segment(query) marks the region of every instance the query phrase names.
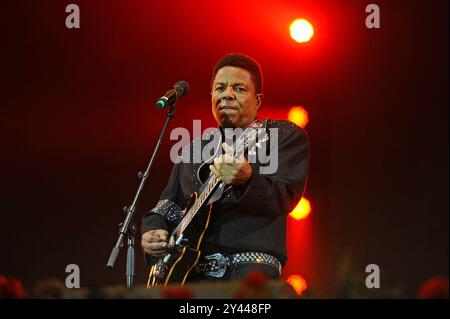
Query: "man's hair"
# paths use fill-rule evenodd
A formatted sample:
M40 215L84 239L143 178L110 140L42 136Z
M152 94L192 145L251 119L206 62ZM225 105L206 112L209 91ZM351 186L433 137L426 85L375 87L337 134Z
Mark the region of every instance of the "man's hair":
M219 60L215 66L213 70L213 74L211 82L211 86L213 85L217 72L222 68L226 66L238 67L247 70L251 75L251 77L255 85L256 93L262 93L262 74L261 69L258 63L247 55L235 53L231 53L226 55Z

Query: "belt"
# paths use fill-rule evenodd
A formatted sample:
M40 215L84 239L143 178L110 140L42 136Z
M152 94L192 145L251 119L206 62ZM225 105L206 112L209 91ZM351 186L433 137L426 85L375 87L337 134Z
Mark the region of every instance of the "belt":
M281 274L281 264L279 260L275 257L271 255L265 253L255 252L242 252L244 253L239 253L227 255L224 255L220 253L216 253L211 255L204 256L197 265L196 268L197 272L202 273L203 275L220 278L224 276L228 267L243 264L253 263L256 264L262 264L270 266L274 268Z

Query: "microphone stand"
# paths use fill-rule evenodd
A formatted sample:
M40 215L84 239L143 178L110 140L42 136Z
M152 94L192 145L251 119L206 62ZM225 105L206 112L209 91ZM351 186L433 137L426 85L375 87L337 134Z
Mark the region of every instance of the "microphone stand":
M132 288L135 274L135 262L134 245L136 232L136 228L133 219L133 215L136 209L136 205L145 183L148 177L161 143L169 122L175 116L175 103L169 105L169 108L158 140L149 163L145 172L139 172L138 176L140 179L140 183L136 194L130 207L126 205L123 209L126 215L124 222L119 224L119 236L115 246L112 250L111 254L107 263L107 268L113 268L121 247L123 247L123 241L126 234L128 236L127 245L128 245L126 270L127 288Z

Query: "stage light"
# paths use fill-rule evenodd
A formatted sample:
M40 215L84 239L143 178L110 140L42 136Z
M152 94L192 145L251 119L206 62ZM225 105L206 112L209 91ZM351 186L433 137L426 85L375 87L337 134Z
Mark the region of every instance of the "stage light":
M296 19L296 20L292 22L289 28L291 37L297 42L300 43L308 42L312 37L314 33L314 30L312 24L305 19Z
M310 201L305 198L303 196L297 205L294 209L289 215L296 220L299 220L305 218L310 214L311 210L311 206Z
M303 128L306 126L309 121L309 119L308 112L302 107L296 106L291 108L288 114L288 118L290 121Z
M299 296L307 289L307 284L304 278L300 275L290 275L287 280L286 282L291 285Z

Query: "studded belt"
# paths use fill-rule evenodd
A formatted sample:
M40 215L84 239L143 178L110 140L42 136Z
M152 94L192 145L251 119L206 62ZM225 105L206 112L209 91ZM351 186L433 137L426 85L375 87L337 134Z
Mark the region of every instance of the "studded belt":
M219 278L224 276L228 267L247 263L262 264L270 266L277 270L280 275L281 273L281 264L279 260L275 257L271 255L265 253L255 252L245 252L228 255L224 255L220 253L204 256L197 265L196 270L204 275Z

